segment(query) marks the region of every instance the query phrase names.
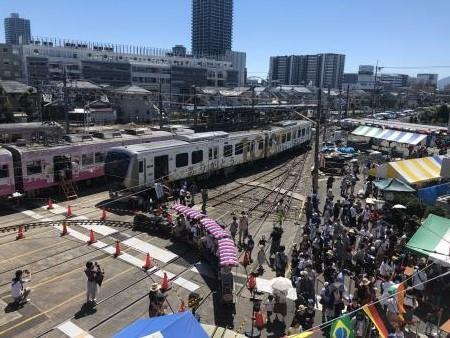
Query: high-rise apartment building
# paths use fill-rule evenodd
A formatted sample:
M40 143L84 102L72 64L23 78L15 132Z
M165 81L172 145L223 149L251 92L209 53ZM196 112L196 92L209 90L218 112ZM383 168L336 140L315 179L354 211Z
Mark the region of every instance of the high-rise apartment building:
M309 85L326 88L339 88L342 84L345 61L345 55L326 53L327 54L305 55L277 56L271 57L270 61L269 78L270 82L282 85Z
M207 56L212 57L225 55L226 51L231 50L232 44L233 7L233 0L193 0L192 5L192 51L195 56Z
M27 44L30 42L31 38L30 20L24 19L25 18L20 18L18 13L11 13L11 16L4 19L4 23L5 39L6 44L14 45L23 44Z

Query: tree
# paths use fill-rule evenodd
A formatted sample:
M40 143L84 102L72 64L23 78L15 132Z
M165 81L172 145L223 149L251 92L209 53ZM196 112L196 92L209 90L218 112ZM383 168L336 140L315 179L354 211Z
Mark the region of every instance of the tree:
M437 113L437 118L438 122L445 123L445 124L448 123L449 115L449 107L446 105L442 105L438 108Z

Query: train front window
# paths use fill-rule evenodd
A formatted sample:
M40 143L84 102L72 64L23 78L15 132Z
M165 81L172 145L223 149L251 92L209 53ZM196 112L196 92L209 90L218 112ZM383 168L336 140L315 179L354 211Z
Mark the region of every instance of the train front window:
M129 165L131 160L129 155L119 152L112 151L107 153L105 164L105 176L109 179L116 181L122 181L126 177L128 170Z
M5 178L9 177L9 168L8 164L3 164L5 165L0 165L0 178Z

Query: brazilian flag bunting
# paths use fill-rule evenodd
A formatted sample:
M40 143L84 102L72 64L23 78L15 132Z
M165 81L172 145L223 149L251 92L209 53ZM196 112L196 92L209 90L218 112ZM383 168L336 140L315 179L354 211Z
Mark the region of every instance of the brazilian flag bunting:
M333 322L330 332L330 338L354 338L355 336L352 327L350 318L347 316L343 316Z

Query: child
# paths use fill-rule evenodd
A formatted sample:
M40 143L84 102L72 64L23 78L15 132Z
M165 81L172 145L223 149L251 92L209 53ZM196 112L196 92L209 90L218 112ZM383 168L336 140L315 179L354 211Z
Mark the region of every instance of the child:
M269 295L268 298L265 303L266 313L267 323L271 323L271 316L273 312L274 307L274 303L275 303L273 295Z

